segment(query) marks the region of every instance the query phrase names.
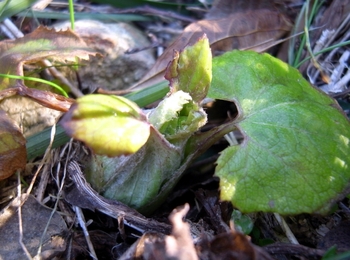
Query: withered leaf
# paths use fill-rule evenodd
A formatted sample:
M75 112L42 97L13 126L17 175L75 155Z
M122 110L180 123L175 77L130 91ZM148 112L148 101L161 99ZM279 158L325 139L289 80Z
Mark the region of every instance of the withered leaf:
M83 59L88 59L90 55L94 55L95 53L89 50L84 41L71 30L57 32L53 29L49 29L45 27L41 26L34 31L21 38L14 40L7 40L0 42L0 73L2 74L23 76L23 65L26 63L33 63L50 57L58 61L75 61L76 57ZM0 90L10 87L18 86L16 85L17 80L0 77Z
M14 40L7 40L0 42L0 74L4 75L0 79L0 100L15 95L26 96L39 103L47 107L61 111L67 111L72 103L71 99L60 96L53 93L36 89L31 89L26 87L22 79L7 78L5 75L23 76L23 65L26 63L33 63L41 61L48 58L63 62L76 62L76 58L84 59L88 59L90 55L96 55L96 52L91 51L82 39L69 29L65 31L57 31L42 26L21 38Z
M156 63L152 68L134 88L143 88L158 83L163 80L164 71L168 63L172 60L174 50L181 50L188 45L192 45L205 33L208 37L211 48L214 54L236 49L244 50L247 49L254 50L258 52L262 52L274 45L274 41L290 30L291 24L283 14L277 11L268 9L254 9L231 14L218 19L206 19L193 23L186 27L184 31L165 51L158 59Z
M20 169L24 169L26 162L26 146L25 148L26 141L24 137L21 132L15 124L9 119L4 111L0 110L0 181L7 178L14 174L16 170Z
M209 255L209 259L217 260L215 259L244 259L257 260L255 259L264 260L272 260L273 258L261 248L253 244L249 241L248 237L243 234L239 233L235 231L230 231L232 232L222 233L218 235L210 242L210 246L202 250L208 252L201 252L205 255Z

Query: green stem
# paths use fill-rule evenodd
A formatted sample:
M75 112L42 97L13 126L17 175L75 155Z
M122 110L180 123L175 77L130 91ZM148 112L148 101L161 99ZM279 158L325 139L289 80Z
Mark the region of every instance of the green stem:
M63 88L62 88L58 85L49 81L38 78L33 77L21 76L16 75L0 74L0 77L8 78L13 79L25 80L29 80L46 84L51 86L58 90L58 91L62 93L63 96L68 97L68 95Z
M350 41L344 41L346 42L339 43L323 49L320 51L313 54L316 56L323 53L330 51L336 48L342 47L348 45L350 45ZM310 56L306 58L301 61L297 64L296 63L295 68L299 68L303 63L311 59L311 56Z
M69 0L69 11L70 17L71 29L73 30L75 29L75 25L74 10L74 5L73 0Z
M304 30L305 34L303 36L301 40L300 46L297 53L295 58L292 63L293 67L297 67L296 64L299 64L303 49L306 44L307 50L311 53L307 45L310 45L309 38L309 28L320 7L322 6L323 1L319 3L319 1L315 0L309 17L309 10L310 0L307 0L304 4L304 5L301 11L302 12L304 13L305 21Z

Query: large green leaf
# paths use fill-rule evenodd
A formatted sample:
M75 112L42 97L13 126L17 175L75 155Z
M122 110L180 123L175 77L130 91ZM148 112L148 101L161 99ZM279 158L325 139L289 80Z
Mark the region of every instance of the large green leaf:
M233 123L239 128L244 137L244 141L239 145L230 147L224 150L217 162L216 175L220 177L221 198L225 200L231 200L233 204L243 212L263 211L290 214L318 212L326 212L334 200L340 197L349 186L350 172L349 166L350 160L349 153L350 124L348 120L343 114L334 100L310 86L298 71L268 54L259 54L252 52L234 51L213 59L213 80L208 96L212 98L232 101L236 103L239 113Z

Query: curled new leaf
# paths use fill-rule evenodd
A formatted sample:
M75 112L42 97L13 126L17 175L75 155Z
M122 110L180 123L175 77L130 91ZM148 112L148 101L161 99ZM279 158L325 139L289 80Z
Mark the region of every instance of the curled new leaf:
M150 133L150 127L141 111L136 104L123 97L111 96L96 94L98 95L88 95L77 99L77 102L65 116L62 121L62 125L66 129L67 133L75 138L84 142L97 154L101 154L109 156L115 156L132 154L139 150L146 142Z
M239 145L230 147L223 151L218 160L216 175L220 177L221 198L230 201L243 212L263 211L284 214L292 214L318 212L325 212L339 196L348 189L350 177L349 167L350 163L350 125L348 120L343 114L334 100L310 86L298 71L279 60L267 54L262 55L250 51L246 52L234 51L213 59L213 81L208 96L212 98L232 101L236 103L239 113L233 123L240 129L244 137L244 141Z
M212 62L212 57L208 39L205 34L192 46L187 46L183 51L179 52L175 51L174 57L167 67L165 77L169 82L173 93L179 90L189 93L194 101L199 102L206 97L211 80Z
M159 130L165 136L167 140L174 144L184 143L192 134L198 130L205 124L207 119L206 114L202 108L196 103L192 99L188 93L182 91L178 91L165 98L149 115L149 122Z
M149 137L146 144L133 155L110 158L103 156L92 156L87 159L85 171L87 179L94 189L108 198L120 201L146 214L150 213L163 203L186 169L193 157L186 145L188 140L205 124L207 119L206 114L198 103L206 95L211 77L211 56L208 41L204 38L193 46L180 53L178 59L170 65L173 69L169 78L175 81L177 85L172 84L173 91L148 114L148 120L152 124ZM136 131L142 136L142 129ZM199 75L203 75L202 81ZM196 97L195 101L192 96ZM190 154L188 157L186 152Z

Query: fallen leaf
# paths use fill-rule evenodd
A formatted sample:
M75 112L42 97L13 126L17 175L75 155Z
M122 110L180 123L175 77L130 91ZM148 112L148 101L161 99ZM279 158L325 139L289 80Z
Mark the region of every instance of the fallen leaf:
M6 75L23 76L23 65L27 63L35 63L48 58L61 62L69 62L76 63L76 58L84 59L88 59L90 55L96 55L96 53L87 47L84 41L71 30L63 31L57 31L41 26L34 31L21 38L14 40L5 40L0 42L0 74ZM72 102L71 100L49 92L36 89L30 89L25 86L23 79L15 79L4 77L0 77L0 100L9 96L17 95L26 96L47 107L63 111L67 111Z
M184 29L184 31L165 51L158 59L152 68L133 88L144 88L156 84L163 80L164 71L170 60L172 60L174 50L181 50L188 45L193 45L204 33L207 35L213 53L228 51L234 49L250 49L258 52L262 52L273 46L275 40L290 31L292 25L282 13L273 8L267 9L265 5L260 9L255 9L241 10L241 12L233 12L235 5L229 5L231 9L225 9L223 4L222 16L216 15L212 16L218 19L207 19L192 23Z
M26 63L34 63L47 58L51 58L61 62L69 61L76 62L76 57L83 59L88 59L90 55L95 55L96 53L92 51L86 46L85 42L81 39L71 30L57 32L53 29L49 29L45 27L41 26L34 31L21 38L14 40L5 40L0 42L0 73L3 74L23 76L23 65ZM0 90L10 87L17 86L17 80L0 77ZM23 83L23 79L19 81Z
M267 54L260 54L250 51L232 51L213 59L213 80L207 97L235 102L239 113L232 123L240 130L244 137L242 144L229 147L222 152L217 162L216 175L220 177L221 199L231 201L241 212L254 212L261 211L288 214L310 213L314 212L325 213L335 201L345 193L349 186L350 174L349 168L350 162L350 125L349 121L342 112L336 101L311 86L298 71L285 63Z
M191 235L190 229L190 225L183 221L190 208L187 202L183 207L179 207L173 210L169 217L169 219L172 225L172 232L170 236L165 236L166 259L180 259L195 260L199 259L196 252Z
M24 137L18 127L9 119L4 111L0 110L0 180L6 179L15 173L19 169L24 169L26 164L26 141Z
M141 238L136 241L123 255L118 258L122 260L139 258L137 259L158 260L171 260L176 259L197 260L198 258L196 250L191 236L190 225L186 222L183 219L189 211L189 205L186 204L173 210L169 217L169 219L172 225L172 231L170 235L165 235L160 233L150 232L143 234Z
M224 259L229 259L252 260L274 260L269 254L259 247L251 243L248 237L243 234L233 231L228 232L220 234L214 237L207 246L203 245L203 246L198 245L198 247L202 249L200 256L207 256L206 260L207 259L219 260Z

